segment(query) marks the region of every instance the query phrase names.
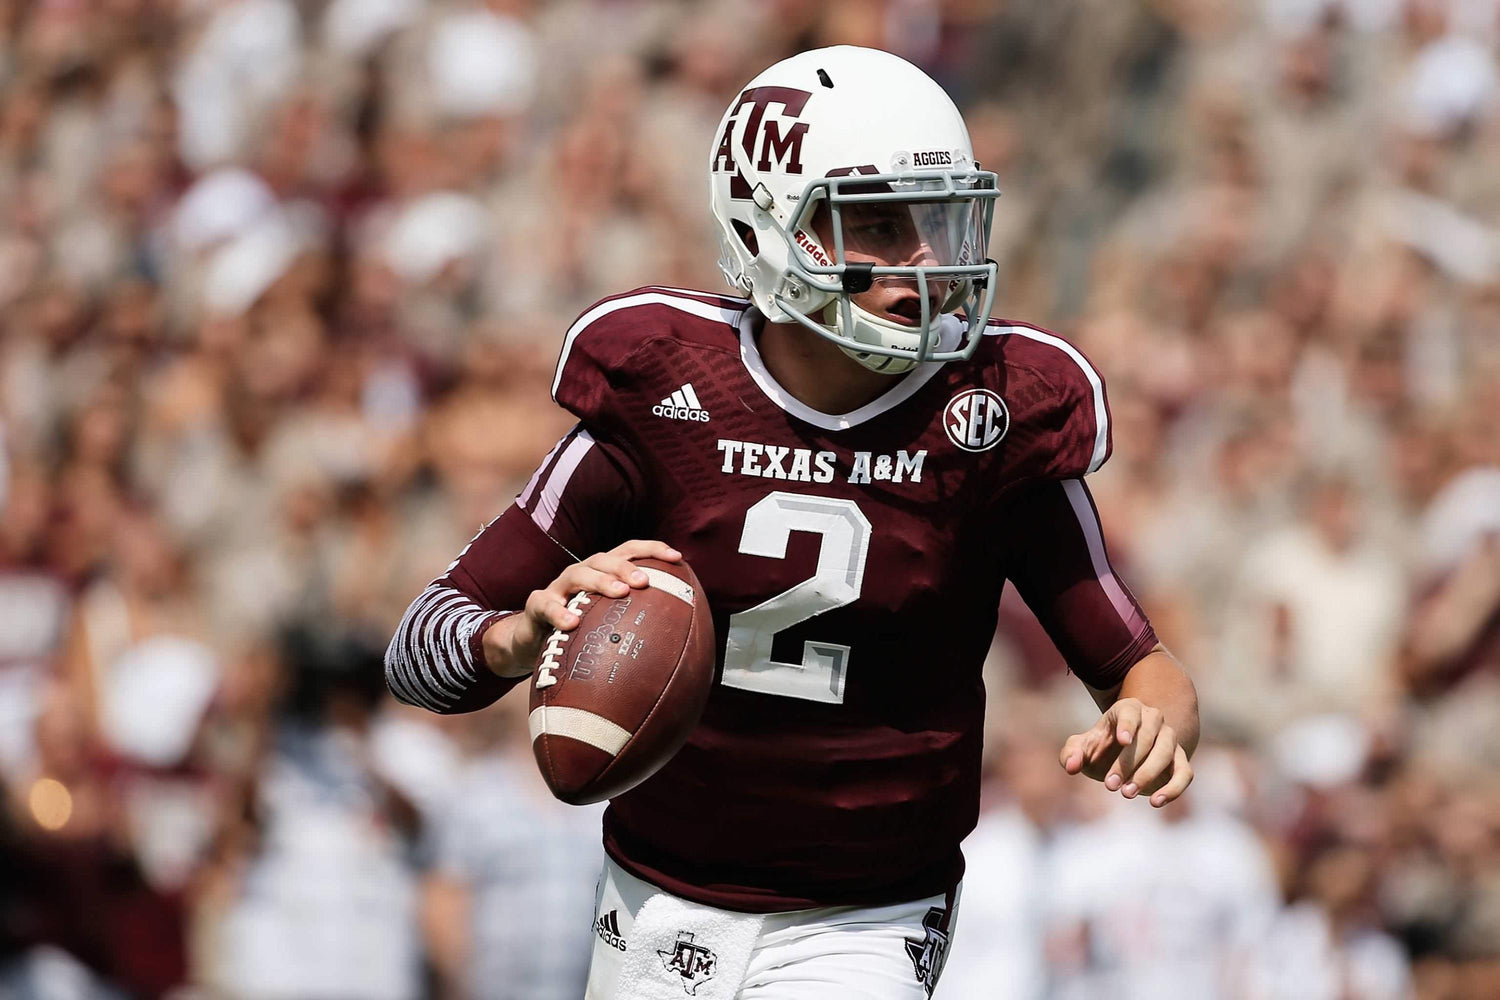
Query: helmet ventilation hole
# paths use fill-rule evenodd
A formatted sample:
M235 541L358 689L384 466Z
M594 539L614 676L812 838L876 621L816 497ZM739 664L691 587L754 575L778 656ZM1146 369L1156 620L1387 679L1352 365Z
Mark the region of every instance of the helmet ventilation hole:
M736 234L747 251L753 256L758 255L758 241L751 227L739 220L730 220Z
M823 87L831 89L835 86L825 69L821 68L817 70L817 75Z

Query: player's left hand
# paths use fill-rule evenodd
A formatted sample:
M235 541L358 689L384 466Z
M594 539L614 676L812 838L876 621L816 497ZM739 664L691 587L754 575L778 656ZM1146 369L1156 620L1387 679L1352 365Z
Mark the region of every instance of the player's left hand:
M1091 778L1102 781L1110 791L1118 790L1126 799L1149 794L1151 804L1158 808L1178 798L1190 783L1194 774L1187 755L1161 711L1134 698L1124 698L1114 703L1091 728L1067 738L1060 755L1060 762L1069 775L1082 773Z

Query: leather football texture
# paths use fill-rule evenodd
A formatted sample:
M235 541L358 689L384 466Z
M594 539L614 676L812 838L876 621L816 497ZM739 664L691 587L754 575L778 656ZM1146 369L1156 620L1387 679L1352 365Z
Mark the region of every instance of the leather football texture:
M682 747L701 716L714 680L715 644L712 618L699 581L689 565L644 558L635 561L650 577L650 585L618 598L580 591L568 603L581 619L572 632L552 631L530 682L529 728L535 759L552 793L569 804L595 803L621 794L649 778Z

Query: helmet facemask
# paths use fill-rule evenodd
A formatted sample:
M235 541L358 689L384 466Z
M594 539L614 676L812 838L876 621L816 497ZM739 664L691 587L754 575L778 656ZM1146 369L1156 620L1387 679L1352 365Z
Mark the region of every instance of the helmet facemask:
M986 241L997 193L994 173L975 170L966 173L934 171L876 175L863 174L815 179L805 186L788 225L783 226L769 210L756 214L788 247L785 278L769 296L780 312L815 333L838 344L852 358L875 371L898 375L923 362L965 359L972 355L993 306L998 265L986 259ZM941 343L941 316L961 310L966 321L964 335L955 346Z

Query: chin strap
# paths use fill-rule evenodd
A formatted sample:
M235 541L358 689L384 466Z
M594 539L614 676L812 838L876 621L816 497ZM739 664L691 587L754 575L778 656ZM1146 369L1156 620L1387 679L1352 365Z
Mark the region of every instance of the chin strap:
M840 345L841 351L864 367L877 373L895 376L909 372L917 366L917 362L884 355L876 355Z
M879 318L851 302L850 311L854 329L845 330L839 301L836 297L823 311L823 318L826 325L846 341L875 344L881 346L893 346L891 341L901 338L910 338L914 352L918 335L912 329ZM870 370L889 375L905 374L918 366L918 360L871 353L847 343L841 343L840 348L848 356ZM933 324L928 333L933 349L938 346L941 335L939 327Z

